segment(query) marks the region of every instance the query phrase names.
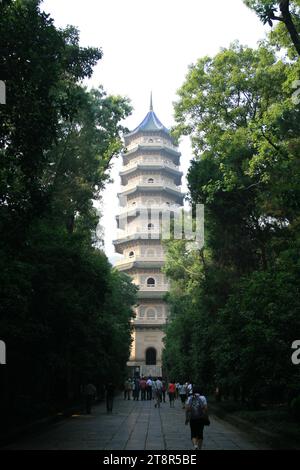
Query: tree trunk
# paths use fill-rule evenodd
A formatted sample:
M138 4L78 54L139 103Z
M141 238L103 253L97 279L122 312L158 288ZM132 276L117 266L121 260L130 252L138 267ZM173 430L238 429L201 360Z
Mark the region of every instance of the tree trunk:
M293 43L297 51L299 56L300 56L300 38L293 21L289 8L290 0L282 0L279 5L282 17L282 19L285 24L290 36Z

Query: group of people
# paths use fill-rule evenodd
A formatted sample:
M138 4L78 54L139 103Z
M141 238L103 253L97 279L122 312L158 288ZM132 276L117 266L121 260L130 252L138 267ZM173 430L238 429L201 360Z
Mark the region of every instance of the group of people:
M210 424L208 416L208 410L207 401L200 388L190 382L180 382L170 381L169 383L161 377L154 378L150 377L142 377L128 378L124 384L124 399L131 400L131 396L135 400L154 400L154 407L160 407L161 403L166 401L166 393L169 398L169 403L171 408L175 406L175 400L180 399L183 409L185 409L185 425L190 424L191 438L195 450L202 449L204 427ZM90 415L92 403L96 395L96 387L90 383L85 388L84 392L86 400L86 412ZM112 412L114 393L114 385L110 381L106 386L106 405L108 414Z
M179 398L180 398L184 409L185 405L185 402L192 389L192 385L189 381L184 383L172 381L169 383L161 377L154 378L150 377L136 377L132 379L130 378L126 379L124 386L124 400L133 398L133 400L150 400L154 399L157 407L162 402L166 402L166 394L168 394L170 407L174 407L174 401Z
M185 424L190 426L192 443L195 450L200 450L202 447L204 426L208 426L210 423L208 416L208 412L207 399L203 394L200 387L189 382L179 382L171 381L168 383L160 377L154 378L150 377L144 377L128 378L124 384L124 399L130 400L132 395L133 400L154 400L154 407L160 407L161 402L166 402L166 393L168 394L170 407L175 407L175 399L181 399L182 408L185 410Z
M148 378L144 377L137 377L133 379L129 378L125 381L124 386L124 399L130 400L132 395L133 400L150 400L160 398L160 402L162 401L166 402L166 394L167 388L166 381L159 377L153 379L150 375Z

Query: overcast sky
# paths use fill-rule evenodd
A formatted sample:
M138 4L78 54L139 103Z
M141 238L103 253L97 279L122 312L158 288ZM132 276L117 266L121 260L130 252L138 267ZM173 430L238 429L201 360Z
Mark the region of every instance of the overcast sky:
M242 0L153 0L149 1L141 0L45 0L42 7L54 18L56 26L61 27L71 24L80 28L80 45L102 47L103 58L96 67L88 86L95 86L102 84L108 93L121 95L129 97L135 110L125 124L131 130L140 123L148 111L150 90L153 91L154 110L164 125L169 128L174 124L173 115L173 103L176 99L176 90L183 84L189 64L193 63L202 56L215 54L223 47L228 47L230 43L237 39L243 44L254 47L260 39L264 37L266 30L255 15L244 5ZM107 186L103 196L103 217L101 222L105 230L105 251L112 262L116 259L111 241L116 237L116 229L115 216L118 210L117 194L120 184L118 175L121 159L114 163L112 174L115 182ZM182 170L186 173L192 155L188 141L183 141L180 146Z

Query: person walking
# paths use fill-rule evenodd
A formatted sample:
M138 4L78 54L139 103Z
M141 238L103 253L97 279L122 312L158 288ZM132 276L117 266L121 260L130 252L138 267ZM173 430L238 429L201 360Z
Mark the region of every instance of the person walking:
M97 390L94 384L90 383L86 385L85 390L85 398L86 410L86 414L91 414L91 410L93 401L94 401L96 396Z
M193 385L190 381L186 384L187 390L187 396L191 396L193 392Z
M128 392L129 388L129 379L126 379L124 383L124 400L127 400L125 399L129 396Z
M140 381L140 384L139 384L141 392L141 399L143 402L146 398L146 388L147 386L146 381L144 377L142 377Z
M185 384L184 385L181 381L179 387L179 395L182 403L182 407L184 410L185 406L185 402L187 397L187 392Z
M191 439L195 450L201 450L203 442L203 431L205 426L210 424L208 416L208 407L206 397L202 393L200 387L194 385L192 395L188 399L186 405L186 418L185 425L190 424L191 435Z
M179 391L180 383L178 382L176 382L175 387L175 399L177 400L179 397Z
M170 407L174 407L175 406L174 403L175 398L176 386L174 381L171 381L169 384L168 389L168 393L169 397Z
M164 404L166 401L166 382L163 378L162 383L162 397Z
M133 388L133 383L131 379L132 378L128 378L127 385L127 400L131 400L131 395Z
M153 383L152 378L150 375L147 381L147 400L152 400L152 389Z
M156 402L155 403L155 408L158 407L160 407L160 404L162 400L162 389L163 385L160 377L156 379L154 383L155 397Z
M133 395L133 399L138 401L139 400L140 390L140 379L136 377L134 380L134 384L133 387L134 385Z
M110 381L106 386L106 403L107 413L110 414L112 413L114 396L114 385L112 381Z
M152 380L152 399L154 400L155 406L156 408L157 404L157 395L156 382L157 378L155 376Z

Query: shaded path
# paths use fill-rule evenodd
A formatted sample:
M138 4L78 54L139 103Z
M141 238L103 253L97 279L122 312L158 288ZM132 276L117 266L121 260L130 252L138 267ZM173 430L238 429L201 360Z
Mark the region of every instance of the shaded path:
M75 415L70 418L51 426L39 435L30 436L20 439L15 443L6 447L10 449L59 449L128 450L192 450L189 427L184 425L184 413L178 400L175 403L175 408L170 408L168 403L162 404L160 409L155 409L153 401L138 402L130 401L124 401L121 396L115 399L113 415L107 415L104 403L93 408L92 415ZM211 425L205 428L204 449L225 450L257 449L268 448L254 442L252 438L229 424L211 416Z

